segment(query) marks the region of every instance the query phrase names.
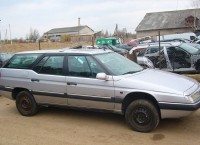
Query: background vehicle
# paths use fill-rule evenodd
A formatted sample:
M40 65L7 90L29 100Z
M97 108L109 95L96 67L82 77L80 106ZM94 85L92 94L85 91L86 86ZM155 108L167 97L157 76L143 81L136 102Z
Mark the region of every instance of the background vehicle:
M134 50L138 50L138 56L137 54L138 59L138 63L142 65L146 64L147 63L141 60L144 60L139 58L146 56L149 60L151 60L154 65L155 68L158 68L167 71L175 72L180 73L195 73L200 72L200 51L198 48L194 47L190 44L177 42L162 42L161 45L159 54L159 44L157 43L151 43L144 45L140 45L132 49L132 51Z
M117 38L113 37L110 37L106 38L98 38L96 41L96 45L100 46L106 44L113 45L114 46L120 44L120 40Z
M0 53L0 67L1 67L14 55L12 53Z
M100 46L95 45L97 46L83 46L79 45L81 46L76 46L69 49L99 49L110 50L122 55L126 57L128 53L128 51L121 48L118 48L114 46L108 44L104 44Z
M187 39L181 38L174 38L172 39L168 39L160 40L160 42L177 42L188 43L192 43L192 41Z
M120 48L118 48L112 45L106 44L104 44L100 46L97 46L101 49L108 49L120 54L124 56L126 56L128 52L127 50Z
M124 44L119 44L115 46L115 47L124 49L129 51L134 47L132 45Z

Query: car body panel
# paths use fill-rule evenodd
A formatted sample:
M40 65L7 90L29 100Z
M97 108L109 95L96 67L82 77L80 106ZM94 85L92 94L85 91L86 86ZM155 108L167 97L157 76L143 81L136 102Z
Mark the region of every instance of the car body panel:
M110 100L114 98L114 89L113 82L112 80L108 81L101 80L97 79L84 78L67 76L66 79L68 85L67 86L68 101L68 105L73 106L81 107L94 108L110 110L113 110L114 108L114 103ZM71 85L69 84L72 83Z

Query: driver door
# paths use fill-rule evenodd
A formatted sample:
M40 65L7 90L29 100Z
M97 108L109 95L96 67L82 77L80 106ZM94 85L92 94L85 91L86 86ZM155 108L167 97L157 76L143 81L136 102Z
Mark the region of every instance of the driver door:
M101 109L112 110L114 107L114 102L111 101L114 99L114 91L113 80L109 81L96 79L96 74L101 72L105 72L104 70L99 64L92 56L76 55L69 55L68 58L68 76L66 77L68 101L68 105L70 106L79 107L90 108Z

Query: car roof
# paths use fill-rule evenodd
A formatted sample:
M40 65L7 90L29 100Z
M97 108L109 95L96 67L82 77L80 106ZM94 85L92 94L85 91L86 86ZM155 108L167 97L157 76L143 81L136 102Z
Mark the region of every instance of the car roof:
M46 53L50 53L54 54L52 53L58 53L56 54L61 53L61 54L63 53L67 53L65 54L69 53L72 54L70 53L75 54L100 54L104 53L113 52L113 51L107 49L103 50L105 49L75 49L63 48L63 49L47 50L37 50L29 51L19 52L15 54L28 54L32 53L30 54L35 53L35 54L38 53L44 53L42 54Z
M133 47L134 50L137 49L145 48L153 46L159 46L159 42L155 42L153 43L149 43L141 44L135 47ZM160 46L178 46L183 43L179 42L160 42Z
M151 43L140 44L137 46L132 48L129 53L132 54L133 51L139 49L145 49L152 46L152 47L155 46L159 46L159 42L155 42ZM160 42L160 45L161 47L166 46L178 46L183 43L181 42Z

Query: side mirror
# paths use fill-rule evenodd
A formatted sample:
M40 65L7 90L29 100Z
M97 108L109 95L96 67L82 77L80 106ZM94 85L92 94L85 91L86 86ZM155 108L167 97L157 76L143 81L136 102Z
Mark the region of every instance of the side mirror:
M109 76L104 73L98 73L96 76L97 79L104 80L109 80Z

